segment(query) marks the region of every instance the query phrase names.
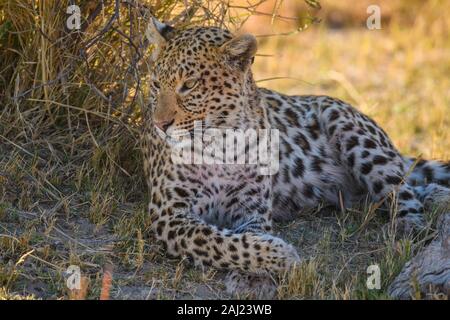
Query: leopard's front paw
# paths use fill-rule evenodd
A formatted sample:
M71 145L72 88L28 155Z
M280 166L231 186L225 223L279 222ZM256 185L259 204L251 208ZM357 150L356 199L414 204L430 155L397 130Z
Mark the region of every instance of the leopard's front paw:
M265 258L267 262L267 271L286 271L299 264L301 260L299 255L295 247L287 243L283 240L279 238L272 236L266 236L265 240L271 245L265 248L262 252L262 254Z

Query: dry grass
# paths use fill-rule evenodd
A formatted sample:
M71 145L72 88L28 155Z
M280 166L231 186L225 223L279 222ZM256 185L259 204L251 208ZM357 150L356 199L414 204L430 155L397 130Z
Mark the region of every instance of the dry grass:
M80 52L89 40L94 38L114 13L114 0L106 7L78 37L58 28L64 17L65 1L40 2L33 9L26 0L0 1L0 219L0 299L23 298L70 298L71 294L65 284L65 269L72 264L79 265L88 282L85 298L98 299L101 292L103 267L113 264L111 298L227 298L222 285L223 274L210 270L196 270L189 263L168 257L149 235L150 220L146 213L146 196L141 172L137 136L141 105L145 98L145 64L149 51L140 36L145 25L139 9L121 6L120 19L113 22L114 30L103 34L87 52L87 63ZM381 30L370 31L360 27L366 14L360 8L324 0L318 15L323 21L300 33L284 37L261 37L259 54L272 55L257 57L254 68L257 79L280 77L285 79L262 81L261 85L292 94L327 94L349 101L371 116L384 127L402 152L432 158L449 159L450 63L447 56L450 51L450 22L442 14L450 10L449 4L442 1L412 2L406 1L377 1L390 17ZM387 298L386 287L405 263L433 234L434 212L428 212L431 228L417 239L397 239L390 228L382 228L389 221L367 206L341 212L304 213L301 219L290 224L277 226L277 232L297 246L305 261L296 271L280 279L279 298L296 299L367 299ZM382 290L366 290L366 267L378 263L382 272ZM157 13L158 17L173 18L183 12L183 1L164 1ZM193 19L180 18L178 24L205 23L201 9ZM86 16L96 11L92 1L81 1L82 11ZM222 11L210 1L211 16L221 16ZM346 24L335 24L340 13ZM220 19L209 23L220 24Z
M439 1L427 1L420 6L412 8L414 15L409 23L404 23L401 15L391 14L390 23L382 24L383 29L370 31L364 28L330 29L324 24L313 27L300 34L288 37L262 38L259 53L272 56L258 58L255 65L257 78L287 77L294 78L274 81L260 82L261 85L292 94L326 94L339 97L350 102L372 117L387 130L399 149L406 154L417 155L421 154L426 158L450 159L450 118L448 114L450 109L450 63L448 56L450 45L450 22L441 14L450 8L450 4ZM371 1L375 4L380 2L382 13L385 1ZM328 2L322 1L325 9Z

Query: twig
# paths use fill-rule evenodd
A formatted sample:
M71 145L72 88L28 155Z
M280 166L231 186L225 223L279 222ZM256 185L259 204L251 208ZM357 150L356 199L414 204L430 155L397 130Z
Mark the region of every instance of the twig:
M87 50L88 49L98 41L105 33L109 31L111 26L114 22L115 20L119 18L120 0L115 0L114 14L110 18L107 23L98 34L91 39L85 42L85 45L82 46Z

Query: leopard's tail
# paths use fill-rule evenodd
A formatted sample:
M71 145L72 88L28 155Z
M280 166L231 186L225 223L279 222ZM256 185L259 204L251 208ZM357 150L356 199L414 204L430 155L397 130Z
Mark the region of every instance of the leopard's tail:
M406 170L409 174L406 179L406 182L412 186L417 198L428 208L434 208L438 207L446 210L450 210L450 162L443 162L432 160L425 160L410 158L406 158L405 162L407 166Z
M433 160L427 160L412 158L405 158L406 168L406 172L410 173L407 179L407 183L416 186L423 186L435 183L443 186L450 187L450 162L444 162Z

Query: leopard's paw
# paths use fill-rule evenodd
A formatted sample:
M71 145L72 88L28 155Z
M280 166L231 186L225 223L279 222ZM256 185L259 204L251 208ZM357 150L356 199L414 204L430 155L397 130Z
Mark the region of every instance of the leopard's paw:
M266 263L266 270L271 271L276 271L281 272L289 270L294 266L299 264L301 260L299 255L295 247L281 239L270 235L264 236L264 242L268 242L269 246L266 246L265 250L262 250L262 256L264 256Z

